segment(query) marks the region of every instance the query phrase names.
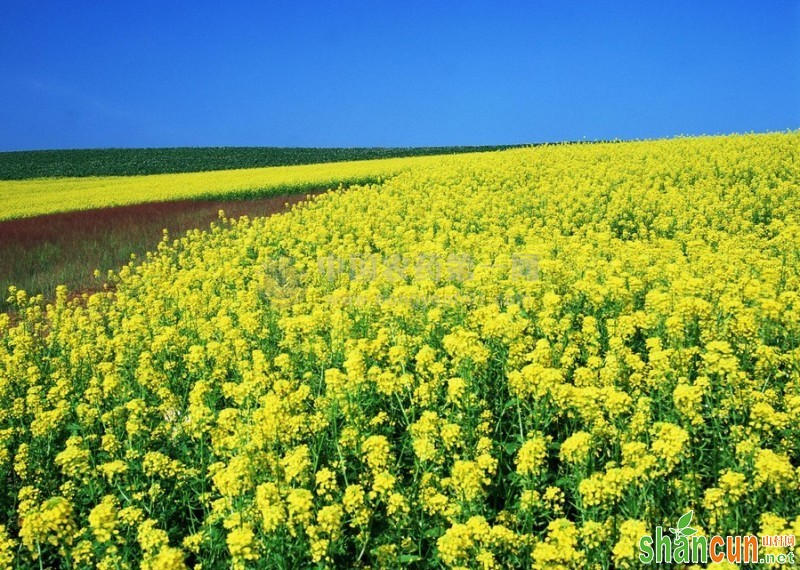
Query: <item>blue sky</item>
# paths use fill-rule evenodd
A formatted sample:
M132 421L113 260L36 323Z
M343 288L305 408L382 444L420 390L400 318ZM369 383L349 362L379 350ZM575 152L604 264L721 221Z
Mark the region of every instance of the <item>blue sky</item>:
M640 1L620 2L558 1L492 2L454 1L230 2L29 0L3 3L0 9L0 150L58 148L169 146L404 146L498 144L587 139L638 138L795 129L800 128L800 1Z

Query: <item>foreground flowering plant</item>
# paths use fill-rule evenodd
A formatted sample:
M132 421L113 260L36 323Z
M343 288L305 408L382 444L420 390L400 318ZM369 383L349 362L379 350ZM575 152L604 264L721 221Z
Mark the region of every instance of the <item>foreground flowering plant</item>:
M0 566L83 568L439 567L636 568L641 536L692 509L697 534L800 535L800 156L800 134L790 133L634 143L542 147L463 157L442 157L378 184L329 193L270 219L224 219L207 232L192 232L113 275L115 290L69 301L63 288L52 305L12 289L17 315L0 315L0 537Z

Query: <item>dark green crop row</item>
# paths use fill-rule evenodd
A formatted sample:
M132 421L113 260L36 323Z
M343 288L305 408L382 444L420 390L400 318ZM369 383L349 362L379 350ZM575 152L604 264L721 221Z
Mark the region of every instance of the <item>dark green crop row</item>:
M306 164L343 161L500 150L513 147L513 145L497 146L410 147L400 148L291 148L269 147L201 147L134 149L97 149L0 152L0 180L17 180L42 177L65 177L134 175L222 170L242 168Z

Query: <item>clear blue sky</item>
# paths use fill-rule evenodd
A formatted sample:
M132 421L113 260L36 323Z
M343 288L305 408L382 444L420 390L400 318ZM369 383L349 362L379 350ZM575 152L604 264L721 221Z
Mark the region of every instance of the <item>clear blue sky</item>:
M0 150L55 148L164 146L404 146L518 143L583 139L642 138L800 128L800 0L730 1L474 1L236 2L10 0L0 5Z

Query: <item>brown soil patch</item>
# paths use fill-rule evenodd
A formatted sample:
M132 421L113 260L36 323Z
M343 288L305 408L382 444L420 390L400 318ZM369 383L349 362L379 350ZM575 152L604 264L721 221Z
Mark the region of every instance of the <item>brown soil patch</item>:
M56 285L65 284L75 295L103 287L92 275L96 268L104 274L108 269L116 269L128 262L132 253L140 257L157 247L166 228L172 237L178 237L189 229L207 229L210 223L219 220L218 212L223 209L227 218L267 216L285 211L293 205L305 200L307 195L321 194L325 189L297 194L238 200L188 200L142 204L51 214L29 218L0 221L0 311L10 310L5 300L8 287L14 285L32 294L41 293L52 299Z
M0 221L0 248L13 244L34 247L44 242L53 240L57 241L72 240L106 230L118 230L132 224L140 226L157 226L161 232L165 227L172 233L206 226L217 219L219 210L224 210L226 217L235 218L245 215L252 216L266 216L285 211L291 206L305 200L308 194L316 195L324 191L319 190L297 195L287 195L235 201L211 200L188 200L128 205L51 214L25 218Z

